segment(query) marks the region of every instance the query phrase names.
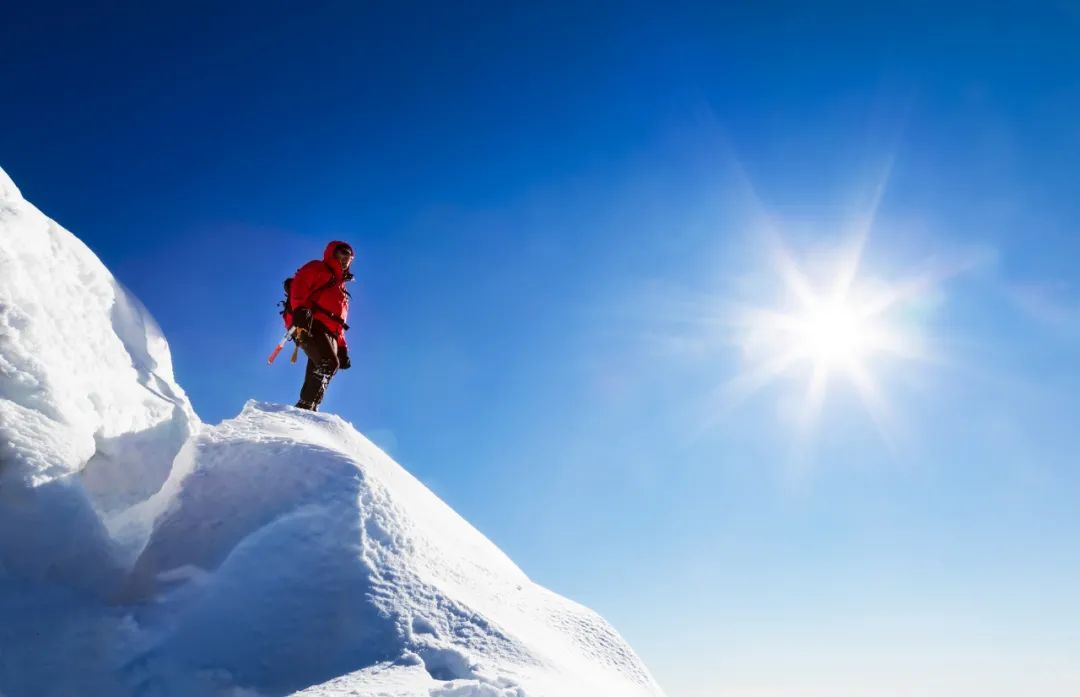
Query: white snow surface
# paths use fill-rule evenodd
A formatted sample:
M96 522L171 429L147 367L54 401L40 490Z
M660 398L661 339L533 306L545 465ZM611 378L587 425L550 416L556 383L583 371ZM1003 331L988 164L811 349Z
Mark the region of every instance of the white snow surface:
M0 564L26 575L97 587L118 571L146 529L129 528L129 540L116 539L107 531L111 514L154 493L168 476L173 458L187 438L198 428L198 421L182 389L174 382L169 348L155 323L139 302L125 291L89 248L26 201L9 177L0 169Z
M172 375L168 346L147 312L80 241L29 204L0 169L0 694L9 697L46 695L90 697L267 697L292 694L308 697L660 697L663 693L632 649L599 614L532 583L497 547L343 419L250 400L238 416L211 428L201 424Z

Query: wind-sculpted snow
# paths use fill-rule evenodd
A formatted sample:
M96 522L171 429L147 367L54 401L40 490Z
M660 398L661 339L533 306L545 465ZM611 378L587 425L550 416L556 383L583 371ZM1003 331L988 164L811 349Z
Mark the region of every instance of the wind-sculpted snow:
M176 592L173 627L141 660L147 675L191 672L188 668L213 663L256 691L277 695L354 671L360 672L304 694L348 694L373 676L405 675L412 695L659 695L645 668L617 634L595 613L534 585L506 556L426 488L339 417L249 401L241 415L201 434L185 452L163 490L146 505L156 516L153 532L132 573L128 600L167 597L178 579L196 588ZM260 659L277 670L255 669Z
M198 423L182 390L174 383L169 348L149 315L84 244L24 200L12 181L0 169L0 563L29 575L79 582L90 588L98 588L119 569L125 550L107 533L108 515L155 492L167 477L174 455Z
M0 170L0 637L0 693L5 697L244 697L378 695L405 697L655 697L663 694L637 656L610 626L592 611L533 584L513 562L423 485L339 417L250 401L240 415L215 427L201 426L171 375L168 348L149 316L82 243L30 206Z
M18 480L37 485L83 470L92 457L129 462L140 459L153 473L113 473L127 498L134 501L153 493L168 474L171 455L162 462L142 457L166 442L183 443L194 416L182 390L174 383L168 346L144 307L119 286L113 276L84 244L21 198L13 183L0 171L0 320L0 406L4 427L4 482ZM138 435L165 424L176 432L156 433L141 444ZM110 485L106 496L117 498L116 488ZM103 462L102 469L117 469Z

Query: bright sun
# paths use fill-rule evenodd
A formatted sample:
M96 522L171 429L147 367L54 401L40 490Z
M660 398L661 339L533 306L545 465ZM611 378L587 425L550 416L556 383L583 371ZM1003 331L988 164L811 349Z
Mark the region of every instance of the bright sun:
M893 419L877 373L890 360L923 357L922 344L916 328L898 318L898 310L925 292L927 283L917 281L891 285L858 276L862 247L860 242L842 254L832 276L816 286L782 245L777 245L773 259L783 296L789 299L773 308L742 308L737 317L742 348L748 365L730 387L745 396L784 376L801 378L806 385L799 425L811 427L821 415L830 382L840 379L852 386L886 440L893 429Z
M833 366L841 365L861 359L867 329L853 310L843 302L828 301L815 303L800 317L797 340L817 361Z

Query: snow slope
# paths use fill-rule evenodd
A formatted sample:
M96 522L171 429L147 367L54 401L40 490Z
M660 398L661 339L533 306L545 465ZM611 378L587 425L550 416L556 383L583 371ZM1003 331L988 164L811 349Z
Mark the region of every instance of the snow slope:
M119 285L113 276L86 246L23 199L8 175L0 170L0 564L25 575L100 588L119 568L130 551L118 546L106 528L112 513L155 492L168 475L175 453L199 424L186 397L173 378L169 348L145 308ZM146 531L131 530L135 538Z
M236 418L211 428L200 424L172 377L167 346L151 320L82 243L26 203L0 170L0 618L0 692L7 697L27 695L153 696L390 695L397 697L655 697L663 694L635 653L598 614L532 583L500 550L340 417L251 401Z

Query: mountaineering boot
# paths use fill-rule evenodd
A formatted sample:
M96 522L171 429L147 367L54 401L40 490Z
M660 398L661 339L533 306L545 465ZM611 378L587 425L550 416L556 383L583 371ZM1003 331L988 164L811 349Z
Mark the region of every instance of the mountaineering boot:
M296 408L308 410L313 411L318 411L318 406L316 403L300 400L295 405Z

